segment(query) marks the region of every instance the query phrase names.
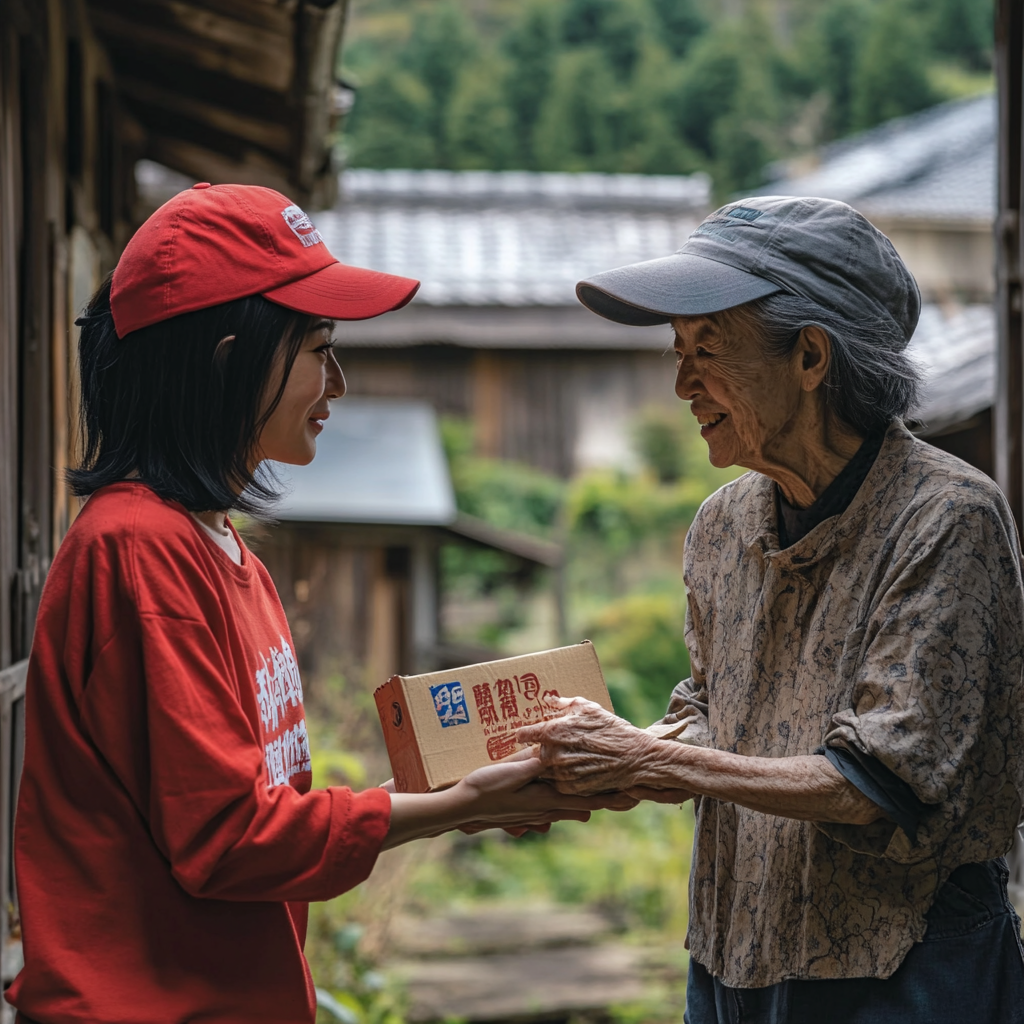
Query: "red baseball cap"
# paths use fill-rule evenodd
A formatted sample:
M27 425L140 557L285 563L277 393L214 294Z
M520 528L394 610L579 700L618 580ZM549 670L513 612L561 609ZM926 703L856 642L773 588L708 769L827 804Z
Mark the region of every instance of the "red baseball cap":
M129 241L115 269L111 288L111 310L118 337L175 316L257 294L285 307L312 315L341 320L368 319L408 304L420 285L416 280L341 264L328 250L314 225L300 208L279 192L261 186L199 184L173 197L148 218Z

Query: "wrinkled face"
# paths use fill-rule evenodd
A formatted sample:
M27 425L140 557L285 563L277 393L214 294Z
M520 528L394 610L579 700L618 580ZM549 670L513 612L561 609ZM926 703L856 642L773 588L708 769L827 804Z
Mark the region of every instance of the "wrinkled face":
M791 444L802 393L799 350L786 362L766 359L759 338L728 318L682 317L673 320L677 361L676 392L679 398L691 403L691 411L701 424L701 433L708 445L711 464L720 468L735 465L756 469L771 461L771 452Z
M334 326L333 321L323 320L306 334L290 371L280 401L260 433L261 457L288 464L305 465L311 462L316 453L316 439L323 429L323 421L329 417L329 401L344 396L346 389L344 377L334 354L331 338ZM271 395L276 392L280 376L279 372L268 390Z

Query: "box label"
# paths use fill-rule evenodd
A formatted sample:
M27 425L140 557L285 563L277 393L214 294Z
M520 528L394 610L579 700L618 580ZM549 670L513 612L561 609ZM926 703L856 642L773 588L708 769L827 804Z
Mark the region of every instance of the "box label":
M435 710L443 728L469 723L469 713L463 688L459 682L455 681L449 684L446 683L430 687L430 691L434 704Z
M542 691L540 679L536 673L529 672L474 685L472 689L473 700L486 738L486 749L491 760L500 760L519 749L514 734L520 727L544 719L550 715L545 706L545 698L560 696L555 688Z

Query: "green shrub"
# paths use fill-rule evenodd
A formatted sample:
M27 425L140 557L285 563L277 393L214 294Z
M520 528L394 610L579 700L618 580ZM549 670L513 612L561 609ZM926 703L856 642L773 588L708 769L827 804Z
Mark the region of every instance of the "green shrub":
M566 521L570 536L600 540L610 556L621 556L646 539L656 536L668 537L687 528L708 489L701 481L682 480L671 486L661 486L651 474L630 474L617 470L594 470L577 478L570 486L566 504Z
M679 592L671 593L631 594L606 606L593 620L588 632L598 650L617 713L644 727L663 715L673 687L690 673L689 658L684 639L685 601L680 586Z
M471 421L447 417L441 420L442 439L448 458L457 505L460 511L487 521L495 526L550 538L556 525L567 485L559 478L521 463L473 455L473 429Z
M334 1003L334 1012L322 1008L317 1015L317 1024L336 1024L341 1021L351 1024L402 1024L405 1020L405 998L401 988L389 980L360 950L363 926L350 920L346 912L347 899L343 898L327 903L311 905L306 952L317 987L326 991Z
M487 832L467 841L456 837L442 840L444 856L423 857L410 880L409 895L424 909L445 909L479 900L581 904L602 907L630 927L659 930L668 941L682 941L687 923L687 886L693 835L692 803L680 811L676 806L645 803L628 812L596 811L589 823L557 822L548 834L512 841L502 834Z

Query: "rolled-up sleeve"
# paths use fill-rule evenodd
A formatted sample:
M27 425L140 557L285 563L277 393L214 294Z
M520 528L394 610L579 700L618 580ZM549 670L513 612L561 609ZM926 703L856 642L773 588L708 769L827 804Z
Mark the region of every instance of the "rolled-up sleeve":
M888 822L861 827L820 823L821 831L855 849L909 863L938 856L962 863L987 857L993 834L1010 835L1022 808L1018 788L1021 709L1021 622L1024 617L1017 537L1008 509L996 503L961 503L947 496L923 508L892 564L892 571L868 620L853 686L852 705L833 716L824 744L856 751L874 758L906 783L927 809L920 821L916 841Z

